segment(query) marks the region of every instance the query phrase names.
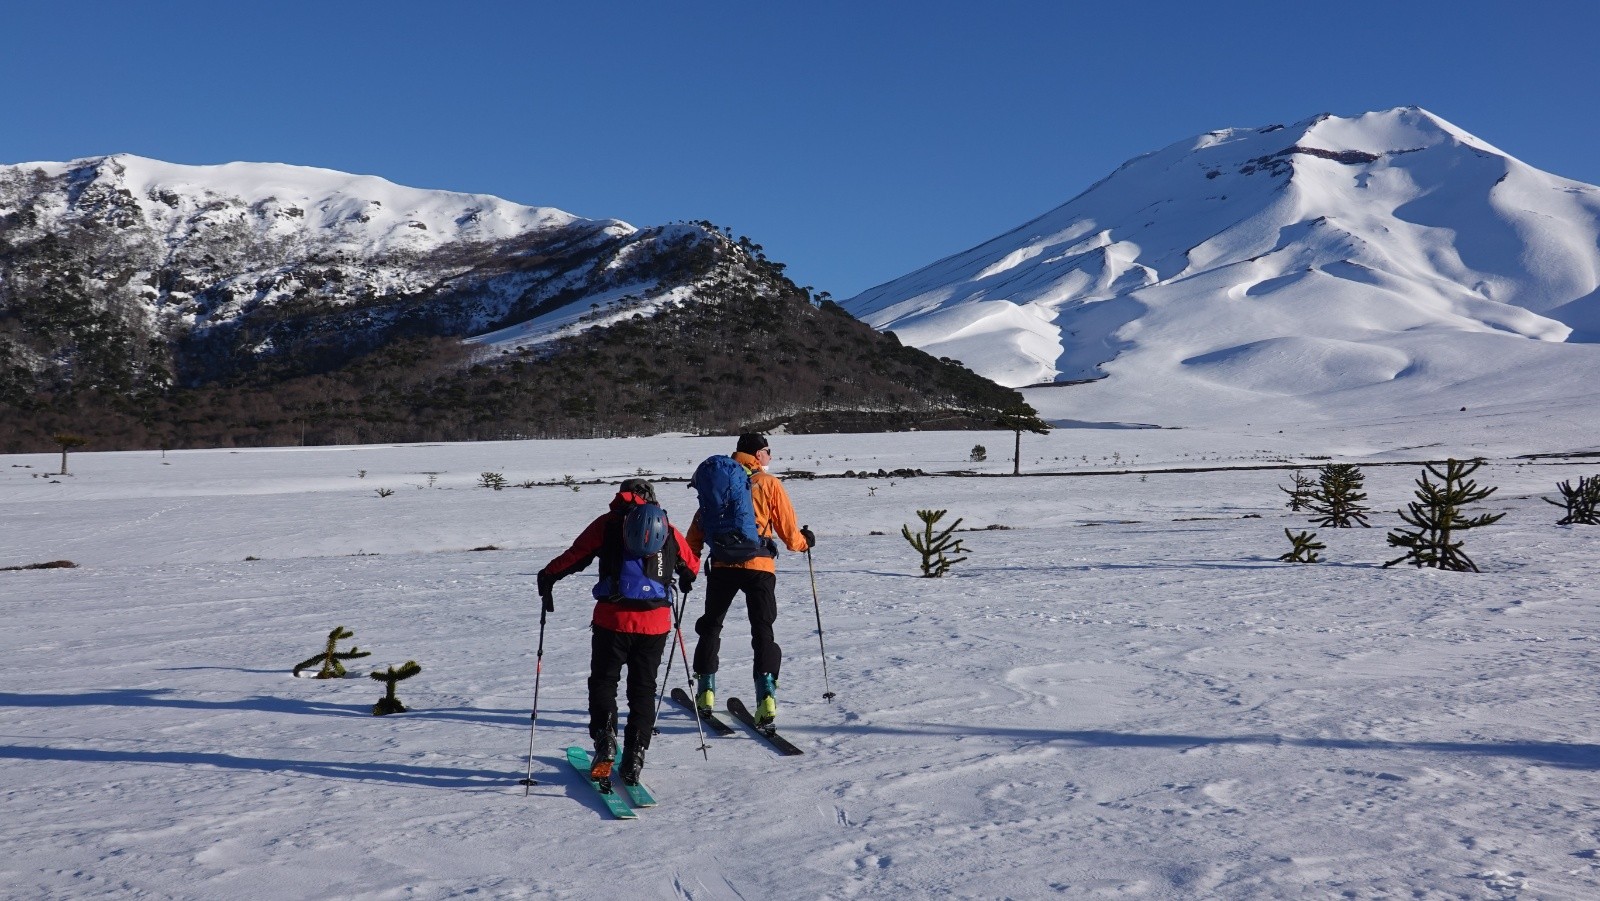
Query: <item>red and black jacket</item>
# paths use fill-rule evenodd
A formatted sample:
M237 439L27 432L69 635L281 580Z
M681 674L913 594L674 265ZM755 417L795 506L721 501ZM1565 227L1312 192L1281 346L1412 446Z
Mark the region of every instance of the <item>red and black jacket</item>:
M590 523L567 550L549 562L540 573L541 580L553 582L587 568L597 557L600 561L600 582L596 588L597 599L592 620L595 625L617 632L654 635L669 633L672 627L672 610L666 602L628 599L614 594L607 586L613 584L624 554L621 544L622 522L631 507L649 502L645 499L628 492L619 492L612 500L608 512ZM683 535L674 527L669 527L668 541L657 564L668 582L676 575L686 574L693 578L699 572L699 560L691 551Z

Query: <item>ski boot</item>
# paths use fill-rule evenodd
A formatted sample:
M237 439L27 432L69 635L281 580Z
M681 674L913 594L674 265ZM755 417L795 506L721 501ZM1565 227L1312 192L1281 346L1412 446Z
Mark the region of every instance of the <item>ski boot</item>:
M762 673L755 678L755 684L757 703L754 715L757 727L767 731L775 730L777 680L775 675L770 673Z
M698 713L703 716L713 715L715 711L715 673L697 675L697 692L695 702Z
M616 742L613 734L608 731L596 738L596 744L589 775L591 779L599 783L603 792L610 792L610 783L616 752Z
M622 780L629 785L638 785L641 775L645 760L645 749L641 747L626 747L623 753L619 770Z

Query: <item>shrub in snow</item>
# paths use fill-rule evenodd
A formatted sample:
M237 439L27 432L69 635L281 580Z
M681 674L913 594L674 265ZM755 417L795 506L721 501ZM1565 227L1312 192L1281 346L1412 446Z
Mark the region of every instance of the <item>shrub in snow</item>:
M974 446L971 451L969 458L970 462L985 462L987 458L987 451L984 445L979 444Z
M1600 476L1580 478L1576 487L1565 481L1558 484L1558 490L1563 498L1559 501L1549 498L1542 498L1548 503L1563 507L1567 514L1556 523L1560 525L1573 524L1600 525Z
M0 567L0 571L15 571L49 569L62 568L76 568L77 564L69 560L63 560L54 561L24 565L14 566Z
M491 488L496 491L504 489L508 482L502 473L485 471L480 476L479 487Z
M373 716L381 716L394 713L405 712L407 708L396 698L396 684L421 672L421 666L416 661L408 661L397 670L392 664L386 671L373 671L369 678L386 683L386 694L373 706Z
M1291 512L1298 512L1307 507L1313 492L1313 488L1317 483L1306 476L1297 469L1292 475L1292 483L1290 487L1277 486L1290 497L1286 505Z
M1322 561L1316 551L1325 549L1325 544L1315 541L1315 533L1307 531L1295 533L1285 527L1284 531L1291 543L1291 550L1277 559L1283 562L1306 563L1314 563Z
M298 677L301 671L319 663L322 667L315 678L321 679L340 678L347 674L342 661L370 656L370 652L361 652L355 645L348 652L338 652L336 646L338 641L353 638L355 634L338 625L328 634L326 647L323 652L294 666L293 675Z
M1336 528L1348 528L1357 522L1363 527L1371 527L1365 520L1370 508L1363 505L1368 496L1362 491L1365 476L1355 464L1330 464L1320 467L1318 483L1307 498L1306 506L1313 513L1312 522L1320 526Z
M1462 508L1495 492L1497 488L1480 488L1469 477L1482 463L1482 459L1466 463L1449 458L1443 474L1430 463L1417 481L1416 500L1398 515L1414 529L1391 532L1386 538L1391 546L1405 548L1406 554L1382 565L1389 567L1403 562L1446 570L1479 572L1478 567L1461 549L1462 541L1453 539L1458 532L1493 524L1506 514L1483 514L1470 518L1462 515ZM1430 474L1440 482L1436 483L1429 479Z
M917 515L924 525L921 533L913 534L907 525L902 526L903 537L921 554L922 576L930 578L941 577L956 563L964 561L967 557L948 558L945 553L956 554L967 553L960 539L951 539L951 534L963 520L959 518L948 527L936 533L934 526L945 514L947 510L918 510Z

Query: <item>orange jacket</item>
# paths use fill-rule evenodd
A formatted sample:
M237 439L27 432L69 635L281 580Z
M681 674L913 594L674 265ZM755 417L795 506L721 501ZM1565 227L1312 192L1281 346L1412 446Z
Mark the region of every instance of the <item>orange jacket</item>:
M792 552L804 552L810 548L800 532L796 514L781 480L762 469L752 455L736 452L731 456L751 473L752 499L758 532L762 538L777 538ZM740 563L714 563L713 568L740 568L776 573L775 557L759 556ZM697 558L704 552L704 536L697 510L686 537L690 548Z

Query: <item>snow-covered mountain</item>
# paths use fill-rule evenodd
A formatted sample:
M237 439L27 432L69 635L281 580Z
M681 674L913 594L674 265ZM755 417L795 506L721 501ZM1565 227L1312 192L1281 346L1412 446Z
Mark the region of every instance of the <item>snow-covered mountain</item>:
M369 347L396 332L466 337L538 319L542 338L562 333L564 327L637 312L640 304L656 305L677 285L663 285L657 261L716 234L703 226L683 224L641 230L618 220L587 220L556 209L524 206L490 196L403 187L380 178L281 164L174 165L126 154L65 162L0 166L0 259L11 316L55 324L54 332L113 330L127 338L129 359L109 361L107 369L131 369L132 381L159 382L168 364L196 378L306 344ZM43 376L62 348L39 342L38 329L12 329L3 349L12 362ZM161 350L170 343L178 359L166 360Z
M1214 131L1132 160L1064 205L1009 233L843 302L848 311L930 353L954 358L1005 385L1022 386L1110 377L1090 390L1064 392L1103 415L1139 411L1143 399L1162 394L1171 407L1251 404L1278 397L1322 405L1335 393L1356 404L1375 385L1434 391L1471 382L1512 367L1550 366L1552 379L1600 372L1596 346L1574 347L1600 339L1600 189L1534 169L1425 110L1409 107L1344 118L1324 114L1289 126Z
M739 430L743 426L859 429L983 423L1019 395L876 332L830 303L817 303L754 243L704 221L643 228L475 195L403 187L378 178L275 164L184 166L122 155L0 167L0 448L31 449L92 422L96 447L127 447L466 439Z

